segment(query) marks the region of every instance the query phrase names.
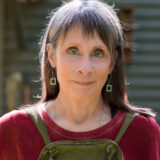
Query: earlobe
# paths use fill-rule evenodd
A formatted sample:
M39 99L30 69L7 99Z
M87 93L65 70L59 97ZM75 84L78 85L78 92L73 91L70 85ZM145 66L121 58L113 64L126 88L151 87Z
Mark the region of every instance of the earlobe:
M53 49L51 44L49 43L47 43L46 48L46 52L47 50L48 57L52 57L53 55Z
M49 43L47 43L46 48L46 50L48 57L49 62L54 69L56 65L56 58L54 52L54 50L51 44Z

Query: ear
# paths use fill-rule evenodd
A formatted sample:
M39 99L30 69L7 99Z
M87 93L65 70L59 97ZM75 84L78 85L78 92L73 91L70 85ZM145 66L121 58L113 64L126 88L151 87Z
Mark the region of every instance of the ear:
M114 68L116 60L118 57L118 51L115 51L114 56L110 65L109 72L109 74L111 74Z
M56 54L55 50L52 45L51 43L47 43L46 48L47 53L49 62L52 67L55 68L56 66Z

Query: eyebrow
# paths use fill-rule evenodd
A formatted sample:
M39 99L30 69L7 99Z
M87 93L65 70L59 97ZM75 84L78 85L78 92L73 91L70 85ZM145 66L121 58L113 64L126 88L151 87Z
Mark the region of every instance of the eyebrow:
M108 48L106 46L99 44L95 44L97 45L93 46L93 48L101 48L108 51ZM68 46L77 46L81 47L81 45L77 43L67 43L63 45Z

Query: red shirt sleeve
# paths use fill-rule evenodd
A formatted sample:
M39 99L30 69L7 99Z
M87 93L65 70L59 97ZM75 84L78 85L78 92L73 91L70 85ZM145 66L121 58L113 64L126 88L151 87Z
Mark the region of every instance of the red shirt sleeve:
M16 145L15 141L16 141L15 129L13 124L12 124L14 117L13 119L13 115L14 111L11 112L6 114L0 118L0 159L2 160L6 160L13 159L13 160L17 159Z
M148 160L160 160L160 128L155 119L151 117L149 117L148 120L149 120L148 129L149 130L148 135L146 138L146 143L144 143L148 145L145 148L144 146L145 151L144 152L149 154L147 154L148 156Z
M44 143L37 129L33 123L29 118L26 112L22 110L13 110L0 118L0 160L37 160L38 154L39 156L40 151L44 145Z

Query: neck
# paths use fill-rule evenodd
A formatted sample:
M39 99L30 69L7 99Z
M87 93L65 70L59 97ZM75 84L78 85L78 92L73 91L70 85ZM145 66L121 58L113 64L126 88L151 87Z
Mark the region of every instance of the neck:
M95 122L95 121L99 122L102 117L102 113L104 109L109 111L107 107L103 102L102 96L88 97L85 100L84 97L82 101L82 99L74 99L70 97L66 96L66 94L59 93L58 97L56 99L53 103L55 103L51 106L54 108L54 115L56 119L61 118L61 120L66 120L69 122L71 122L77 125L81 125L86 123L89 122Z

